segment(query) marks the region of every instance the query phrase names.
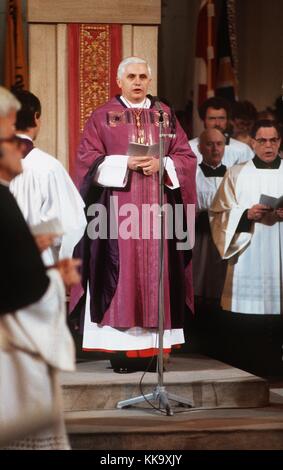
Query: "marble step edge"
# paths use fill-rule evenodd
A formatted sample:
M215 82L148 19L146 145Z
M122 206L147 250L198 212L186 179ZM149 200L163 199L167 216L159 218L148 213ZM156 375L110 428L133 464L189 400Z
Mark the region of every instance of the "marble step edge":
M190 421L190 419L184 423L176 422L172 422L171 418L165 417L164 421L158 419L156 423L148 425L141 420L129 420L127 417L123 418L121 413L119 424L113 424L113 418L106 418L103 412L99 412L92 413L93 418L82 418L79 411L76 418L74 411L70 417L65 412L65 423L69 434L161 434L200 433L205 432L209 433L218 432L232 432L244 430L247 431L262 431L271 430L283 431L283 415L279 418L257 417L253 418L249 417L243 418L232 417L220 418L204 418Z

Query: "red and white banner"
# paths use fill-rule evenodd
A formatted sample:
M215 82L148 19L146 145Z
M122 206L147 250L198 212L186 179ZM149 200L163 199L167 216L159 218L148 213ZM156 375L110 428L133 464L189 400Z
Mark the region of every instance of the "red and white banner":
M80 137L86 122L93 110L107 101L119 91L116 81L116 76L117 68L121 60L122 52L121 25L110 24L68 24L68 75L69 103L69 171L72 178L76 181L75 168L75 160Z

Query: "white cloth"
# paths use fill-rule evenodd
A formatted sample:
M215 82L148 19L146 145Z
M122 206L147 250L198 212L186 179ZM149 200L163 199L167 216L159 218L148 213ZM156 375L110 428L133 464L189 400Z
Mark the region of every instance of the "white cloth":
M87 293L85 313L85 317L83 337L83 350L93 350L102 349L106 351L144 350L154 348L158 348L158 330L152 331L139 327L135 327L125 330L118 329L108 326L99 326L98 324L91 321L89 304L90 305L89 289L87 289ZM184 343L184 338L183 329L174 329L170 330L165 330L163 337L163 345L164 349L169 349L172 345Z
M283 281L282 275L283 259L283 222L272 222L270 214L266 215L262 222L254 222L250 232L237 233L236 229L243 213L247 209L258 203L261 193L276 197L282 196L283 180L283 164L277 169L259 169L255 167L253 162L249 161L245 164L238 165L228 170L213 201L210 212L210 220L213 239L222 257L229 260L227 272L221 303L224 309L235 312L251 314L282 314L282 306L281 302Z
M252 149L246 144L236 140L237 139L230 138L230 142L229 145L226 145L224 155L222 160L222 164L228 167L251 160L254 156ZM190 140L189 143L192 150L196 155L198 164L202 162L202 156L198 148L199 142L199 137Z
M125 155L112 155L105 157L103 162L99 166L97 172L94 179L95 183L101 186L107 187L122 188L126 186L128 181L128 173L129 173L127 165L128 159L129 157ZM164 166L172 183L170 186L166 185L168 188L173 189L179 188L179 182L175 168L173 160L169 157L164 157Z
M217 190L223 178L224 177L206 177L200 167L198 165L196 175L197 201L197 212L203 211L203 210L207 211L210 207Z
M56 423L50 428L11 443L8 448L17 449L60 449L69 448L63 420L63 411L60 406L61 392L57 375L59 370L72 371L75 367L75 351L73 341L66 323L65 292L63 283L58 271L54 269L47 270L50 281L47 291L38 302L18 311L14 314L7 314L0 317L0 335L1 339L0 352L0 430L17 426L17 422L29 424L29 419L37 413L37 419L46 420L46 416L56 413Z
M112 155L110 156L106 156L103 161L99 166L95 175L94 181L97 185L107 187L111 187L122 188L126 186L128 179L128 169L127 164L128 160L128 156L124 155Z
M36 225L58 217L62 225L64 233L57 245L47 249L41 254L46 265L52 265L60 259L72 256L73 250L75 246L81 238L84 232L86 225L86 220L84 212L84 203L80 195L68 174L61 163L55 158L35 147L23 160L23 173L16 177L10 184L10 189L17 201L29 226Z
M149 109L151 105L151 102L149 98L147 98L141 103L134 103L130 102L125 98L121 95L120 98L122 100L126 107L131 108L138 108L142 107L146 109Z
M212 300L220 300L224 282L226 270L226 262L221 258L209 232L204 232L196 229L195 244L193 250L193 270L194 294L199 297ZM197 219L202 211L208 212L214 197L223 177L206 177L198 165L196 176L197 200Z

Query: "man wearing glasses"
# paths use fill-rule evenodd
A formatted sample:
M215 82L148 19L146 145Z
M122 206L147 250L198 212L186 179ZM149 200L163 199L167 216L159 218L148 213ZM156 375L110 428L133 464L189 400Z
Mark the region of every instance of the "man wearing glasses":
M232 317L236 320L233 326L239 325L240 331L234 328L235 342L235 351L239 342L243 348L243 343L239 335L248 331L248 325L253 325L253 331L256 335L254 328L268 325L272 327L276 321L282 334L283 242L283 205L275 208L262 203L262 195L277 198L283 196L283 164L278 154L281 141L278 128L275 122L266 120L256 121L251 133L255 157L250 161L228 169L216 195L210 211L210 220L213 238L222 258L228 260L228 268L221 303L223 309L228 312L232 312ZM282 337L278 344L278 359L281 354ZM251 331L247 338L247 345L251 340ZM232 341L229 346L233 349ZM241 328L245 325L246 330Z

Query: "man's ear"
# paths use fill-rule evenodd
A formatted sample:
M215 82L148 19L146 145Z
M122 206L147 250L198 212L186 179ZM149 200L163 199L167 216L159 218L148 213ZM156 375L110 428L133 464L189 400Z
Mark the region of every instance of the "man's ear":
M39 112L37 112L39 111L35 112L34 117L34 121L37 127L40 123L40 120L41 116Z
M117 84L120 89L122 88L121 81L117 76L116 80Z
M256 143L254 138L251 138L251 143L253 151L255 151L255 147Z

